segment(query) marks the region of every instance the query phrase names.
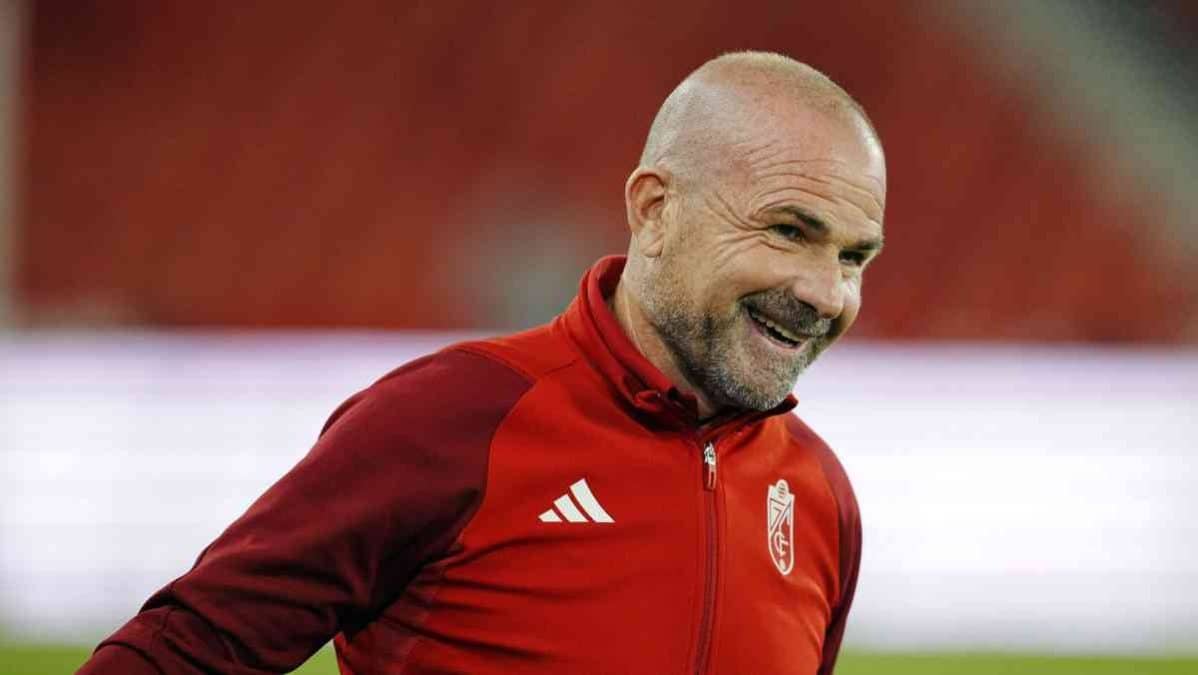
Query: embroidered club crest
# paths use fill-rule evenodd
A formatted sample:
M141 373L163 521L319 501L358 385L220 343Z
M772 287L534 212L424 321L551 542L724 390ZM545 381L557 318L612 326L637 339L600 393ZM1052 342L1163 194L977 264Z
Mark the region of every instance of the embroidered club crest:
M767 543L771 558L781 574L788 575L794 564L793 542L794 496L790 491L787 482L780 478L777 483L768 487L767 502Z

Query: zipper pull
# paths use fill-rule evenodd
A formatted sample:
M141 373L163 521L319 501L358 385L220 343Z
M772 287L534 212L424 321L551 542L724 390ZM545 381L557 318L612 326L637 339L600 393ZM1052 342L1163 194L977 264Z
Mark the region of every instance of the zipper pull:
M713 442L707 442L703 449L704 472L704 478L705 488L710 491L715 489L716 485L717 471L717 458Z

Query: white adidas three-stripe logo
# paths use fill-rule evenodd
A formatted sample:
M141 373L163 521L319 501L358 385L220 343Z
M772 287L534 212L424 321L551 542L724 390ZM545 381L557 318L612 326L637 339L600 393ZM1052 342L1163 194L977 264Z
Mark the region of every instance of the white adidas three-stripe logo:
M543 522L559 523L565 521L573 523L589 522L602 523L614 523L613 519L603 508L599 503L592 492L584 477L570 486L568 493L562 495L553 502L554 506L539 515L539 520Z

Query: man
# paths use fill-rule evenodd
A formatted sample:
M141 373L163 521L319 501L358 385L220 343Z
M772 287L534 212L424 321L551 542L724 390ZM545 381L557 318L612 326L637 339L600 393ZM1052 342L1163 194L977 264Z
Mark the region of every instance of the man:
M881 247L885 173L880 143L862 110L837 86L813 69L777 54L739 53L714 59L689 76L667 99L652 126L639 166L624 190L631 236L627 258L603 258L586 274L576 301L551 324L511 336L456 345L404 365L337 409L309 454L202 553L193 569L154 595L135 618L99 646L83 673L259 673L292 670L333 637L343 673L832 673L854 590L859 562L860 522L850 484L829 448L793 414L792 390L799 372L851 325L859 309L862 270Z

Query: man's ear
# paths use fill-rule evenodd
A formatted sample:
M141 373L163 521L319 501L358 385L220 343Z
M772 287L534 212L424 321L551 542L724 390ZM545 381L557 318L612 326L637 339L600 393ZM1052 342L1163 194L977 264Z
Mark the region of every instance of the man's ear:
M646 257L653 258L660 255L664 246L666 225L664 218L668 189L669 175L660 169L639 167L628 178L625 188L625 197L627 218L633 240L638 251Z

